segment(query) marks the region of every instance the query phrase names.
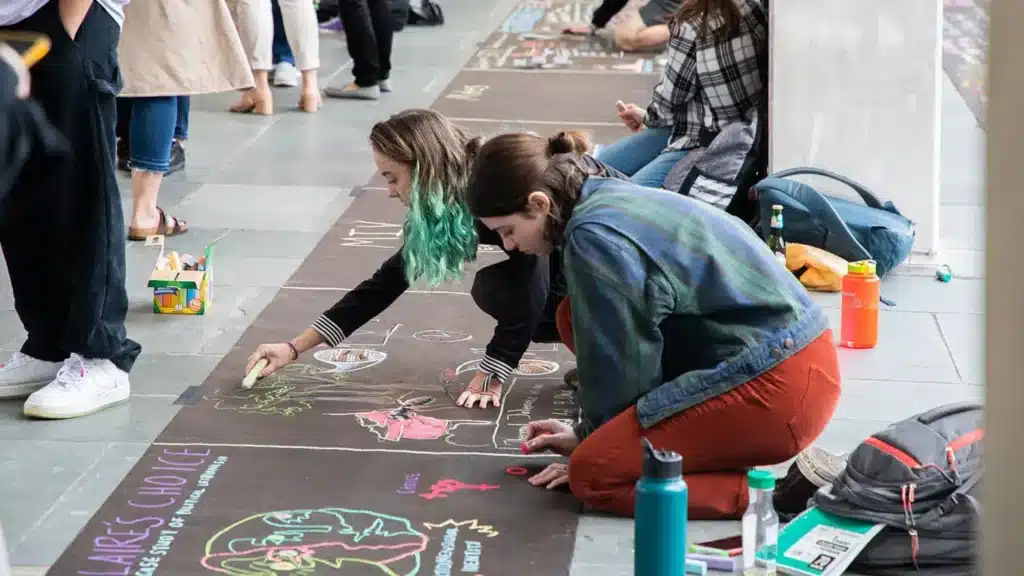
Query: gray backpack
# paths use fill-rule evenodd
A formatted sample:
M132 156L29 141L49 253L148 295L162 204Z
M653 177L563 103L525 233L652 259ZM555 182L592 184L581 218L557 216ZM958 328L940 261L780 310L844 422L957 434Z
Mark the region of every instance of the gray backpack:
M824 487L815 494L810 504L834 515L884 524L886 528L866 546L851 568L861 573L895 575L909 574L948 575L973 575L981 508L978 496L982 474L983 407L973 403L957 403L941 406L892 425L864 441L850 455L846 467L833 484Z

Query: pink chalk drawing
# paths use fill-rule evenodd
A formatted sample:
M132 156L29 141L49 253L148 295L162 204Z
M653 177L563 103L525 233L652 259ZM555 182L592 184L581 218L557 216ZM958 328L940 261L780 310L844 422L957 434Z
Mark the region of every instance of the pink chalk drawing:
M442 479L432 485L429 492L418 494L423 498L429 500L440 498L447 498L448 493L449 494L467 490L484 491L496 490L501 487L499 485L477 484L469 484L453 479Z
M470 447L478 446L461 444L454 439L453 434L462 426L479 426L494 427L494 421L472 420L460 420L437 418L420 414L419 411L429 411L436 408L433 397L420 397L410 399L401 399L398 407L388 410L378 410L348 413L331 413L329 415L354 416L360 425L374 433L380 441L397 443L403 440L441 440L453 446Z
M282 510L251 515L225 527L208 540L200 564L208 570L232 576L290 576L325 572L371 574L382 576L416 576L422 568L421 555L427 548L430 539L415 528L408 519L372 511L326 507L317 509Z

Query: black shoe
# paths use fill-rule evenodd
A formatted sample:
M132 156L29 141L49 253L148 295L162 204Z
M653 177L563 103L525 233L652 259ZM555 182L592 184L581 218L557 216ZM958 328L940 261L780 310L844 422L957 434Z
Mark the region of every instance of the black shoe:
M167 175L173 174L184 169L186 161L184 146L177 140L173 140L172 144L169 165L169 169Z
M846 464L845 457L831 453L821 448L811 447L800 453L790 467L785 477L778 480L773 497L773 504L781 519L787 522L807 509L809 501L819 489L834 482L842 472Z
M563 381L567 387L575 391L579 391L579 380L577 368L573 368L568 370L563 377Z

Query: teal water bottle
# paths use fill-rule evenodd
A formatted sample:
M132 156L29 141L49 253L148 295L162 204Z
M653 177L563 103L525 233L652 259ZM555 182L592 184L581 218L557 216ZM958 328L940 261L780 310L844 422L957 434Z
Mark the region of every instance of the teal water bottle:
M639 576L681 576L685 573L687 544L687 516L688 497L687 486L682 478L682 457L675 452L656 450L645 437L642 441L644 450L643 474L636 484L635 503L635 534L634 573Z

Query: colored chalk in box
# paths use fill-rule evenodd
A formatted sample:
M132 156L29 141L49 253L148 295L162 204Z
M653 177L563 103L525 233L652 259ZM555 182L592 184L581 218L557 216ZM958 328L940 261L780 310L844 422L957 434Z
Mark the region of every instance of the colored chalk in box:
M154 313L161 314L204 315L212 303L213 269L213 245L206 246L203 255L197 257L190 254L180 254L175 251L164 254L164 235L147 237L146 246L159 246L160 250L153 271L150 276L148 284L154 290Z

